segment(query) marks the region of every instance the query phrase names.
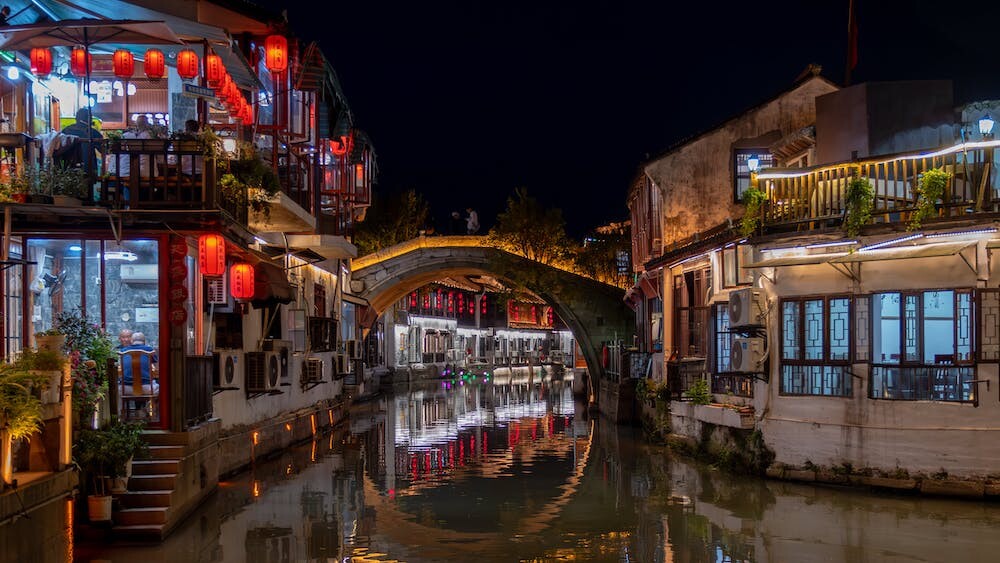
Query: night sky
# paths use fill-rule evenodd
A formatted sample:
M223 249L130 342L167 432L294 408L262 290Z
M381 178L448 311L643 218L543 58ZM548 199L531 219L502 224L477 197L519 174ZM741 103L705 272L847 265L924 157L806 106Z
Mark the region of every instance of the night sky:
M381 164L380 192L414 187L430 201L439 229L450 211L474 206L489 229L514 186L524 186L546 205L562 208L572 236L579 237L597 225L626 218L625 195L640 162L688 136L703 131L788 88L811 61L821 65L825 77L842 84L847 50L848 2L688 2L684 8L663 0L647 6L614 2L600 3L496 2L491 5L351 1L320 4L314 0L260 1L265 7L287 6L291 26L304 40L317 39L337 71L359 126L370 132ZM1000 96L1000 50L997 46L1000 11L993 2L859 2L859 62L852 81L935 78L953 78L957 102Z

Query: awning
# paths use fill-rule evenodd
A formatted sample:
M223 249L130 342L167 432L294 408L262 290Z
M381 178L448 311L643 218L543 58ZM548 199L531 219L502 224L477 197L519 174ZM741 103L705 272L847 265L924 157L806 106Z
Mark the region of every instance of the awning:
M976 245L977 241L959 241L955 242L936 243L921 245L901 247L885 248L868 251L860 251L829 260L830 264L845 264L900 259L940 257L955 255L966 249Z
M295 292L288 282L286 275L283 269L265 261L261 261L255 265L255 293L251 303L254 307L259 308L276 304L286 304L295 300Z
M661 270L658 269L652 274L648 271L643 272L639 277L636 285L642 292L646 299L650 299L660 297L660 291L659 287L661 282L660 275Z
M230 38L224 29L151 9L121 0L75 0L71 2L56 0L36 0L37 4L44 6L45 10L62 19L81 18L94 18L103 19L112 17L121 19L150 20L164 21L180 39L188 42L198 42L206 40L213 44L230 45Z
M743 268L780 267L787 266L810 265L830 262L834 259L845 256L846 253L829 253L825 254L818 254L778 257L766 259L756 262L742 265Z
M258 237L265 241L269 246L278 247L283 250L287 247L288 251L294 254L300 251L308 251L313 255L318 255L324 260L339 259L343 260L357 257L357 248L344 237L332 235L300 234L285 234L270 232L258 233Z

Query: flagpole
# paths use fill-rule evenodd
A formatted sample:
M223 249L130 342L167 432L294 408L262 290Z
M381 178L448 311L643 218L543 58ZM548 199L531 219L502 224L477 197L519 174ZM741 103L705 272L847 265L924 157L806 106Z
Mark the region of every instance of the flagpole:
M858 57L857 48L858 33L855 12L855 0L849 0L849 10L847 42L847 56L845 68L845 87L850 86L852 77L852 69L856 66Z

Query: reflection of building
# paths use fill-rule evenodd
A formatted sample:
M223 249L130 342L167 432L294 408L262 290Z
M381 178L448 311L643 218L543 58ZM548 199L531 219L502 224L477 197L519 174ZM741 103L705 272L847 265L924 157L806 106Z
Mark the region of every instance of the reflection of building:
M377 169L372 143L356 125L332 67L318 48L291 35L283 18L250 5L199 2L195 4L37 1L14 13L8 38L19 24L95 16L163 22L148 26L160 37L151 47L140 40L93 45L89 84L71 63L75 42L49 48L52 70L31 74L28 61L32 44L5 45L0 86L5 101L0 136L0 178L27 178L26 172L56 174L52 150L76 146L84 156L76 204L33 192L34 200L2 203L8 236L2 255L3 357L12 358L35 343L34 334L54 327L60 315L78 313L116 338L121 331L142 332L151 355L137 362L132 384L113 370L109 409L169 433L151 435L157 446L182 446L185 452L157 462L171 463L174 509L157 505L149 535L165 534L202 497L211 492L219 474L233 471L258 456L340 421L345 386L359 393L371 386L361 371L360 320L365 304L344 290L355 249L351 242L354 224L363 218ZM104 139L95 143L102 157L92 163L80 138L65 135L78 109L90 107ZM116 521L125 524L150 521L148 511L140 516L127 498ZM143 115L152 120L152 129L117 135ZM33 190L63 195L68 176ZM147 78L158 55L166 59L164 78ZM164 486L138 471L131 488ZM111 59L117 57L138 59L131 75ZM189 119L209 134L180 133ZM228 77L216 83L212 77L217 67ZM80 95L86 85L92 100Z
M571 362L573 350L572 335L550 305L531 294L518 294L512 299L505 300L501 283L491 278L482 278L476 283L471 280L444 280L426 285L403 297L383 315L382 322L385 327L387 365L396 369L414 366L421 370L434 366L440 372L451 366L466 368L479 365L488 367Z
M986 101L955 107L948 81L861 84L840 90L818 76L807 76L788 91L645 163L631 194L637 285L630 294L646 344L654 349L661 334L670 389L676 394L706 376L716 397L746 405L742 413L675 402L672 429L698 437L705 423L761 431L777 462L938 473L969 478L988 474L1000 461L994 422L1000 403L986 388L997 381L997 295L990 255L999 242L994 214L1000 199L992 118L997 103ZM746 212L747 197L761 206ZM737 222L753 227L741 235ZM653 314L663 301L663 317ZM743 213L754 213L755 226Z

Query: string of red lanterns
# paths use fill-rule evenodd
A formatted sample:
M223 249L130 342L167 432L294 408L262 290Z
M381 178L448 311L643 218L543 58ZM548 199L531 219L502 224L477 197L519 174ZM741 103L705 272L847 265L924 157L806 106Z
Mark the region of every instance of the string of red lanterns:
M177 57L177 74L183 79L192 79L199 75L199 69L198 56L196 52L190 49L185 49L178 52Z
M79 77L85 77L88 73L91 67L91 58L87 50L81 47L76 47L71 50L70 59L70 70L73 75Z

